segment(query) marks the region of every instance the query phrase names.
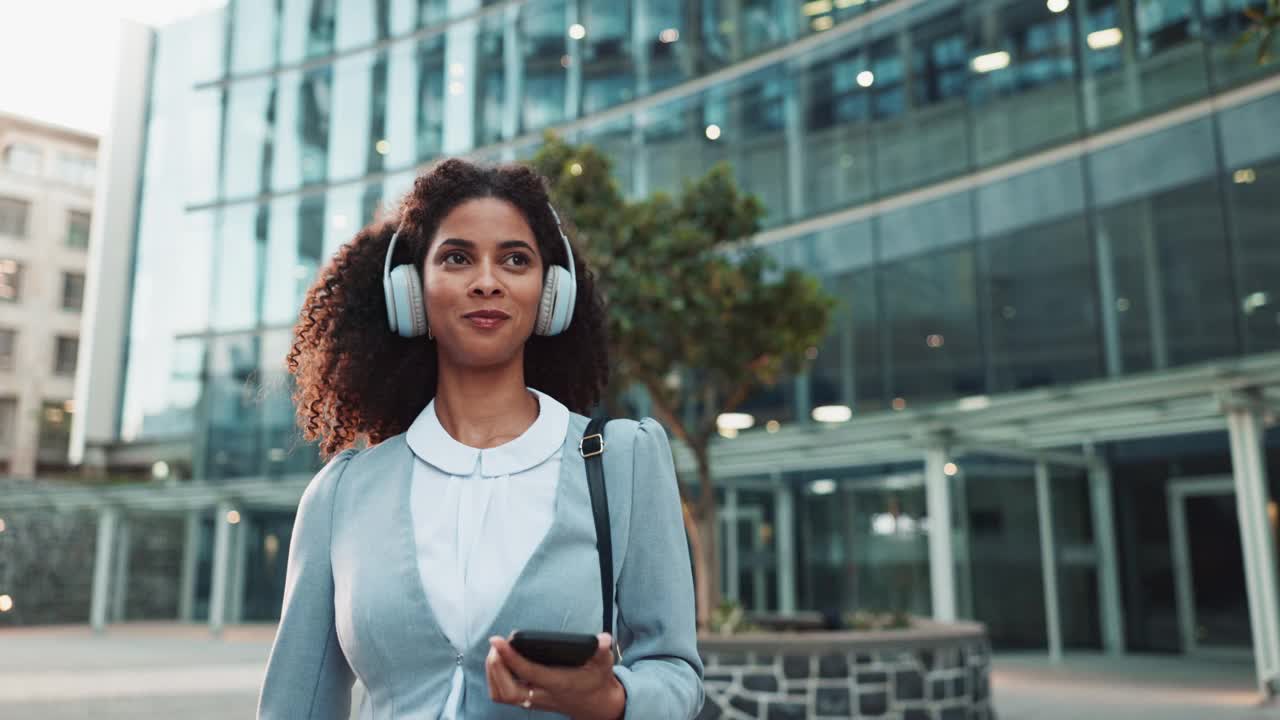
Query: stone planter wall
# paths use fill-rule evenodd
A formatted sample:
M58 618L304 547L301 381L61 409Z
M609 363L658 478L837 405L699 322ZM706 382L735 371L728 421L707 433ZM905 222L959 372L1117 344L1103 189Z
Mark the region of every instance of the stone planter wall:
M788 720L803 718L874 718L882 720L995 720L990 698L990 651L983 626L969 623L944 625L922 622L920 627L902 631L864 632L765 633L725 637L703 636L699 642L705 665L706 702L699 720L719 719Z

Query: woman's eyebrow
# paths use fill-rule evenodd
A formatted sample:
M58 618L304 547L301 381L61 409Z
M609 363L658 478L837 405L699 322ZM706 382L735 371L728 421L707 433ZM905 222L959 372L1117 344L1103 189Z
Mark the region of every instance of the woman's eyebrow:
M475 250L476 243L466 240L460 237L452 237L445 240L440 241L440 247L447 245L455 247L461 247L466 250ZM507 250L513 247L523 247L531 252L535 247L522 240L505 240L498 243L498 250Z
M440 247L452 246L470 250L474 250L476 246L475 242L461 238L448 238L440 242ZM503 250L513 248L521 248L529 250L531 252L535 252L534 248L525 241L512 239L503 241L498 244L498 249Z

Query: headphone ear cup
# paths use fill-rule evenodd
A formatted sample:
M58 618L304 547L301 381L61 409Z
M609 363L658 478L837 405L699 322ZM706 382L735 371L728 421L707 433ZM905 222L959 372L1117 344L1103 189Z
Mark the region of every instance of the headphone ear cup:
M559 281L562 279L556 271L561 269L554 265L547 272L540 298L538 312L535 327L535 335L552 335L554 313Z
M415 268L410 265L400 265L393 269L390 275L398 334L406 338L424 335L427 331L427 320L421 280Z
M548 270L546 287L544 285L543 304L548 306L548 316L544 335L558 335L568 328L571 322L576 290L571 276L568 270L559 266L554 266ZM554 292L548 293L546 289L554 287ZM540 319L542 314L540 307Z

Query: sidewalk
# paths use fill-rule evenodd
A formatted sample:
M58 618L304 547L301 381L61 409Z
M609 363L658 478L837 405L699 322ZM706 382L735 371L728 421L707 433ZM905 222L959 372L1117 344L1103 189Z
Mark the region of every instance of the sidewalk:
M99 637L83 626L5 629L0 631L0 716L5 720L149 720L153 719L212 720L253 718L261 676L275 627L270 625L228 627L221 640L212 640L205 626L168 623L114 625ZM1251 665L1155 656L1114 658L1072 654L1059 666L1051 666L1042 655L998 655L995 659L993 689L999 720L1280 720L1280 707L1259 708Z

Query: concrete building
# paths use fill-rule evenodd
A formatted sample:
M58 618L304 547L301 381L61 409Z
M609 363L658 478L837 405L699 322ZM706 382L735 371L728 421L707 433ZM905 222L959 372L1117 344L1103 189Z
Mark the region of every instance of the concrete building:
M85 299L98 139L94 136L9 115L0 115L0 474L27 478L66 470L83 303Z
M621 187L634 197L669 188L725 159L770 211L756 244L783 263L816 272L841 301L840 315L806 372L756 394L743 409L756 422L711 449L722 501L724 589L753 610L891 609L986 622L996 649L1034 648L1056 658L1075 650L1252 658L1260 692L1280 693L1280 608L1276 546L1280 451L1280 221L1273 204L1280 187L1280 63L1263 68L1232 48L1252 0L844 0L795 3L782 0L291 0L276 4L245 1L157 32L133 30L123 68L141 81L122 88L106 170L114 193L91 274L89 361L79 376L72 457L90 464L154 474L172 483L59 493L58 503L101 510L92 619L104 622L112 586L127 581L112 560L128 525L156 512L186 513L181 616L211 624L276 617L294 505L318 461L297 439L282 361L302 293L321 264L384 202L397 200L420 169L444 154L505 161L532 155L548 127L611 153ZM50 496L9 496L0 507L48 506ZM688 472L692 458L677 447L677 467Z

